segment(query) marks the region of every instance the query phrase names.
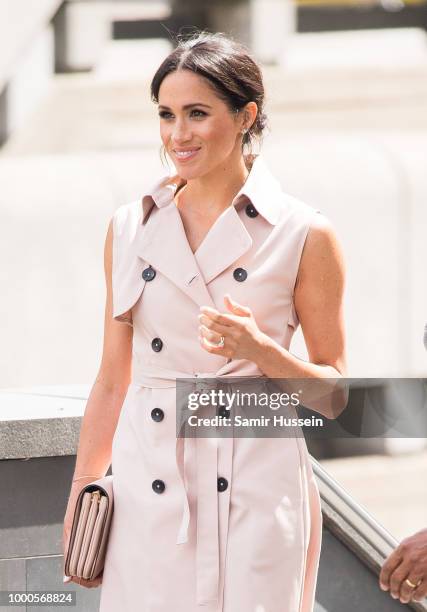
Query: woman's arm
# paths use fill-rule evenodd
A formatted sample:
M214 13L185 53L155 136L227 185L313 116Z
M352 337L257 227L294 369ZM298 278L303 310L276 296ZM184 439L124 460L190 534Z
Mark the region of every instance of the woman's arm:
M86 405L81 427L74 474L63 525L63 571L69 543L76 502L81 489L93 480L105 476L111 462L112 442L117 423L131 375L132 327L114 320L112 316L112 259L113 225L111 219L106 236L104 254L104 267L106 283L106 296L103 349L100 367ZM102 575L91 581L72 577L67 579L90 588L98 586L102 581Z
M289 379L299 379L296 383L303 392L306 407L316 411L327 418L337 418L348 404L348 388L344 380L337 383L336 379L342 379L346 374L345 335L343 305L345 274L343 256L332 226L325 217L317 215L308 233L301 259L294 292L294 303L303 333L309 357L308 362L296 357L265 334L261 334L258 350L255 350L255 361L260 369L268 378L281 379L289 386ZM303 379L317 379L313 383Z
M266 335L262 335L258 350L255 355L255 362L268 378L316 378L333 377L338 378L346 375L345 334L344 326L343 299L345 280L344 260L341 249L330 222L322 215L315 215L315 220L309 230L301 258L294 294L294 303L303 333L309 357L309 362L297 358Z
M201 307L199 332L200 343L206 351L233 359L248 359L254 362L266 377L276 380L280 387L283 381L287 390L292 383L290 379L297 379L294 384L303 389L305 405L329 418L336 418L347 405L348 391L342 378L346 375L346 363L343 306L344 280L345 273L342 253L331 225L326 218L316 214L306 239L299 267L294 293L294 303L302 328L309 356L308 362L294 356L286 349L259 329L249 307L236 303L228 294L223 298L230 314L223 314L209 307ZM225 341L224 348L210 344L219 342L222 335Z
M103 349L100 367L95 381L90 393L82 422L74 475L75 479L83 475L104 476L111 462L112 441L123 402L131 378L132 327L114 320L112 316L112 255L113 227L111 219L108 229L105 242L104 257L104 266L106 285L106 296Z

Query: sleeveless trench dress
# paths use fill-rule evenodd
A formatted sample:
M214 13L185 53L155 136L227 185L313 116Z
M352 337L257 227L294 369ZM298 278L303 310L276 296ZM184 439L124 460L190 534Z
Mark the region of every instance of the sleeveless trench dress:
M321 513L319 496L304 438L179 438L176 434L176 378L197 378L262 376L256 365L248 360L232 360L205 352L198 342L198 313L202 304L227 312L222 298L227 291L235 301L251 308L259 328L287 350L299 322L293 302L293 292L304 242L314 214L318 211L284 192L261 153L249 159L250 174L229 207L218 217L194 255L188 243L180 214L173 199L176 188L186 181L174 173L157 180L141 199L118 207L113 216L113 318L133 326L132 375L113 439L112 464L115 504L101 587L100 612L309 612L313 610L321 542Z

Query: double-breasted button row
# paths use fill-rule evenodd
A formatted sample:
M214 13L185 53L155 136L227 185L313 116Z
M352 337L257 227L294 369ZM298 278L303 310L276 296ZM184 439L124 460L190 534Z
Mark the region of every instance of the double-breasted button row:
M154 268L153 269L151 265L144 269L142 273L142 278L146 281L151 281L156 277L156 272ZM247 276L247 271L242 268L236 268L233 273L234 279L240 282L246 280ZM252 207L255 212L255 216L258 214L256 210ZM252 205L248 205L248 207Z
M152 487L153 491L159 494L164 493L166 486L163 480L157 479L152 482ZM223 477L219 477L217 480L217 488L218 492L222 492L226 491L228 487L228 483L227 479Z
M146 268L142 271L142 276L145 281L150 281L154 279L157 273L151 265ZM233 273L233 276L236 281L242 282L246 280L247 276L247 271L242 268L236 268ZM151 345L153 352L160 352L163 347L163 341L157 337L152 340Z

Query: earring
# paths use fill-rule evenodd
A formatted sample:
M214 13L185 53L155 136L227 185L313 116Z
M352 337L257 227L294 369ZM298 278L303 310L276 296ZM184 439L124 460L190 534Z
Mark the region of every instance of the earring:
M241 132L242 135L247 134L245 133L249 130L246 128L244 128Z

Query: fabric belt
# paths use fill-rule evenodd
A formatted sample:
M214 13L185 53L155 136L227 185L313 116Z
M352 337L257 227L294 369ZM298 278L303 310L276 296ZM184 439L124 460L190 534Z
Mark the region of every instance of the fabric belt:
M200 437L196 436L196 470L197 518L196 583L197 604L202 605L219 600L220 559L219 542L220 544L218 497L217 484L218 476L218 437ZM249 382L247 377L232 376L232 381L226 382L227 375L208 373L192 373L163 371L161 375L148 375L134 369L131 383L150 388L172 388L177 386L177 379L193 379L189 381L178 381L186 398L189 392L200 392L226 387L231 390ZM177 434L176 445L176 462L183 489L183 506L181 523L177 535L176 544L187 543L190 520L190 508L184 473L186 446L185 423L187 419L182 419L183 425ZM231 479L233 460L234 439L232 435L224 439L221 448L221 461L224 471ZM216 376L222 377L219 381Z

